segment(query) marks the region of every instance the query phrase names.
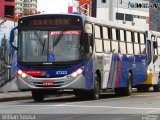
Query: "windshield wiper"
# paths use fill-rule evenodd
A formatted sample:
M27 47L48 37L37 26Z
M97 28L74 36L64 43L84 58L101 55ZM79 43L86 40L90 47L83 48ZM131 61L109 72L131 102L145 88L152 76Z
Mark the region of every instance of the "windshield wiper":
M45 45L46 39L44 39L42 51L42 56L43 54Z
M57 45L60 41L63 36L65 31L66 31L67 27L65 27L64 30L62 30L58 36L54 42L53 40L53 47Z

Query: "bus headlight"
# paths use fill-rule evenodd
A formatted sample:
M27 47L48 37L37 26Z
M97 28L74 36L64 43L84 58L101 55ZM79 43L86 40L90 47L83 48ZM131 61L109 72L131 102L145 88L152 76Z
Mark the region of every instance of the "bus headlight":
M84 67L81 67L78 69L69 76L76 78L74 77L76 77L82 73L84 69Z
M17 71L18 76L24 79L28 79L30 76L26 74L26 73L19 69Z

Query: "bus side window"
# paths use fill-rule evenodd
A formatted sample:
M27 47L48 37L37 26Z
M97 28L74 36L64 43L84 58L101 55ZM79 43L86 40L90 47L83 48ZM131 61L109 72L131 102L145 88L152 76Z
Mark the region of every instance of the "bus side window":
M160 55L160 37L157 37L158 50L158 55Z
M93 25L89 23L85 23L85 37L86 43L85 41L86 47L86 52L90 54L91 53L93 52L93 37L92 30L93 32L92 26Z
M119 52L119 47L117 38L116 29L114 28L112 28L112 38L111 42L112 48L112 52L117 53Z
M92 34L85 33L86 47L87 51L86 49L87 53L92 52L93 52L93 39Z
M139 34L140 38L139 36L140 40L140 44L141 54L145 54L146 52L145 45L144 34L142 33Z
M129 54L133 54L133 45L131 36L131 32L130 31L126 31L126 35L127 49L127 53Z
M140 50L138 40L138 36L137 32L135 32L133 33L134 37L134 51L136 55L139 54L140 54Z
M154 55L158 55L157 47L156 49L154 46L154 42L157 42L157 40L156 36L152 36L154 37L151 37L151 39L153 43Z
M119 41L120 46L120 50L121 54L126 54L126 44L124 40L124 30L120 30L120 43Z
M100 26L95 25L95 40L96 48L96 52L103 52L102 39L101 37Z
M109 41L108 34L108 28L107 27L103 27L102 29L103 33L103 37L104 45L104 51L106 52L110 52L111 50L110 39Z

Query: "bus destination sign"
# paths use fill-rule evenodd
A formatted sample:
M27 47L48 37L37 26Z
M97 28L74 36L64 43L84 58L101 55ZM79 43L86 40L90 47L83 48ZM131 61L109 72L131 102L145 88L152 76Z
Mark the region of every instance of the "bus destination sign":
M67 16L68 17L64 16L66 17L63 16L59 17L61 16L56 17L55 15L54 17L52 16L50 17L30 17L29 19L29 17L26 19L27 18L23 19L23 18L19 20L19 26L28 27L33 27L31 26L38 27L51 27L66 26L81 26L82 24L82 22L80 18L79 17L75 17L71 16L73 17Z
M37 26L54 26L65 25L69 25L70 23L70 19L34 19L30 21L30 25Z

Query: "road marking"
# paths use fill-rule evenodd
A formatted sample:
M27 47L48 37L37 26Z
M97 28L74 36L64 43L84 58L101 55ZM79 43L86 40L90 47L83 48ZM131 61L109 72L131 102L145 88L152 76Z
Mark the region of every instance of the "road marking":
M140 110L160 110L160 108L149 108L145 107L147 108L133 107L120 107L106 106L94 106L80 105L69 105L65 104L61 104L59 105L55 105L53 106L62 107L75 107L88 108L102 108L115 109L133 109L137 110L135 109Z
M126 107L120 106L122 107L114 106L95 106L91 105L93 106L85 105L81 105L69 104L65 103L67 104L63 104L51 105L34 105L36 104L32 105L11 105L9 106L1 105L0 108L5 107L9 107L7 108L12 107L72 107L87 108L99 108L114 109L126 109L141 110L153 110L151 111L155 110L159 111L160 109L160 108L148 107L143 107L145 108L141 107Z
M160 111L160 110L151 110L147 112L148 114L155 113L159 113Z
M127 120L124 118L119 117L119 118L112 119L115 120Z
M141 97L153 97L149 94L133 94L129 96L122 96L118 98L124 99L133 98L138 97L136 98Z

